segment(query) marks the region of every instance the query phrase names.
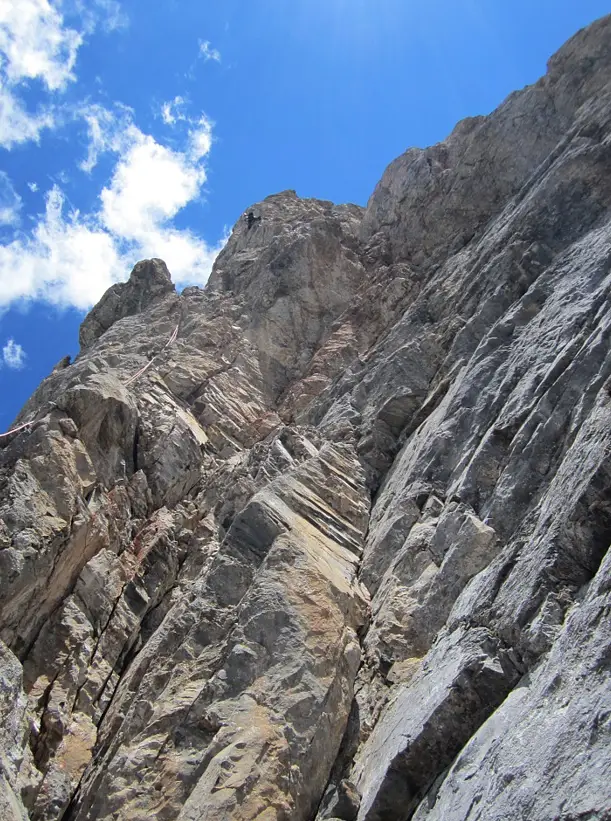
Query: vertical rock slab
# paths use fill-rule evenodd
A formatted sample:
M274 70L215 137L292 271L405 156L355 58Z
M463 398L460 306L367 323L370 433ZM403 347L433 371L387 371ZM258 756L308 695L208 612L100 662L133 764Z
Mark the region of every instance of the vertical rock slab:
M21 664L1 640L0 643L0 817L6 821L27 821L28 815L20 797L19 770L24 758L23 743L27 735L27 725L25 711L27 701L22 689L23 681Z
M137 820L155 814L182 819L307 819L315 812L347 724L361 654L357 634L367 618L367 600L355 577L368 517L368 500L363 472L350 448L326 446L255 495L234 520L208 571L194 582L188 597L173 607L125 675L100 726L98 755L85 775L72 810L74 821L93 817L110 819L118 812Z
M586 818L601 821L611 816L611 670L611 630L608 622L611 609L611 552L570 613L549 655L515 689L462 750L445 778L423 800L414 816L417 821L461 821L465 818L484 821L508 821L518 816L548 820Z
M488 631L463 629L449 635L443 635L424 660L420 670L407 687L399 686L368 740L359 752L356 761L354 775L356 785L362 797L357 821L408 821L422 796L477 729L500 703L519 678L518 672Z

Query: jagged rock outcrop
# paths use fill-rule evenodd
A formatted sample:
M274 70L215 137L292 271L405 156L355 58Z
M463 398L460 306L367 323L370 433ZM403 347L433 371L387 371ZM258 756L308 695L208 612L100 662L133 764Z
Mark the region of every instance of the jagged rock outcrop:
M128 282L112 285L100 301L89 313L81 325L79 337L80 344L83 350L93 343L119 319L139 313L149 307L155 302L175 290L169 271L162 260L153 259L140 262L134 268Z
M112 287L82 324L80 356L54 370L25 405L14 433L0 439L0 816L8 821L217 821L323 821L440 821L532 819L606 819L611 817L611 562L611 23L609 16L578 33L551 61L546 77L510 98L489 117L466 120L440 146L409 151L390 166L365 209L276 194L244 213L217 261L208 286L177 293L161 260L139 262L126 284Z

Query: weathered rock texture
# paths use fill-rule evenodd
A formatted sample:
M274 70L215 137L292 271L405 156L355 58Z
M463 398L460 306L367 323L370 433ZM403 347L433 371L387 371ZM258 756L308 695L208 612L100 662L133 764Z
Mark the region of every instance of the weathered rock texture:
M426 150L411 149L389 167L366 209L277 194L243 215L216 263L208 288L176 293L162 261L139 262L126 285L114 286L83 322L78 360L54 371L30 399L17 422L28 426L0 441L0 816L8 821L255 821L408 821L608 820L611 814L611 127L611 17L579 33L551 60L546 77L511 97L492 115L461 122L445 142Z

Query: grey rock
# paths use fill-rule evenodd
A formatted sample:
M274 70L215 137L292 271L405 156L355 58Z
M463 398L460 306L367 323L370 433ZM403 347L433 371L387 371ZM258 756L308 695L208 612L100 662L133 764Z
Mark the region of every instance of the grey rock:
M379 821L391 816L399 821L410 818L420 797L446 767L474 732L502 700L519 678L518 671L500 655L492 635L485 630L457 631L449 636L443 636L427 656L420 670L408 686L400 686L368 740L356 756L355 773L357 786L362 794L358 820Z
M366 208L299 198L292 190L271 196L244 212L216 263L208 286L177 293L162 261L138 263L127 283L114 285L82 323L80 356L55 368L23 407L16 432L0 440L0 816L11 821L200 821L307 821L314 819L408 821L608 818L611 773L609 655L611 489L611 16L580 32L551 59L545 78L508 98L492 115L461 122L443 144L409 151L389 166Z
M100 301L89 313L81 325L79 339L82 349L87 348L116 322L125 317L140 313L161 298L175 290L167 267L162 260L152 259L137 263L133 270L127 283L118 283L110 287Z
M361 797L356 787L352 782L342 779L337 786L337 788L331 791L327 800L322 802L322 808L317 815L317 819L329 819L333 821L356 821L359 809Z
M100 482L109 487L126 471L130 474L134 471L133 458L137 419L137 411L133 399L120 382L112 374L94 374L85 382L66 391L61 398L61 406L75 424L80 439L86 448ZM65 434L67 427L71 430L67 435L73 435L73 431L68 422L61 421L60 425Z
M414 816L419 821L463 819L468 813L475 819L504 819L516 814L540 819L579 818L606 819L611 813L611 797L608 786L611 775L611 731L609 705L611 686L608 661L611 644L608 624L610 565L609 555L567 618L549 655L526 676L463 749L438 789L426 796Z

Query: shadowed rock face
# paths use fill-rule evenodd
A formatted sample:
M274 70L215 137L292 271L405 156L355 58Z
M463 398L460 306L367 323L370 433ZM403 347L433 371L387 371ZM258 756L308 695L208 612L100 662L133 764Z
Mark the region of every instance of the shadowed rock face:
M0 441L0 817L9 821L323 821L465 821L608 819L611 815L611 629L611 17L579 33L552 58L545 78L507 99L491 116L461 122L445 142L423 151L412 149L389 166L366 209L277 194L250 208L238 222L205 288L176 293L164 262L139 262L127 283L113 286L82 323L80 355L44 379L16 421L27 426Z

